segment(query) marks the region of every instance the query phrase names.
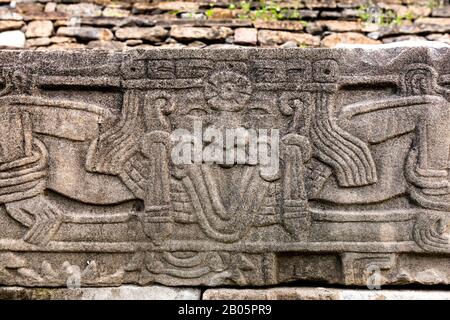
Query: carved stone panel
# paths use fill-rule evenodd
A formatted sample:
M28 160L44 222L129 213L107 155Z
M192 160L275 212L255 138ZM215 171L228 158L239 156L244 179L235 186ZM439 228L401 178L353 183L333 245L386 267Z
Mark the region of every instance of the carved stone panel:
M0 51L0 284L28 286L88 286L156 283L187 286L263 286L302 280L355 285L422 283L450 283L450 147L450 52L446 49L400 48L379 50L344 49L322 50L257 49L239 50L159 50L118 52L104 51Z

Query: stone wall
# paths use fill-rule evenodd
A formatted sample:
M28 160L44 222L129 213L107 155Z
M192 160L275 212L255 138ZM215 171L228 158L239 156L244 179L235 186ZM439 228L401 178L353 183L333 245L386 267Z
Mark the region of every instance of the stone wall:
M235 46L292 47L332 47L340 43L379 44L407 40L430 40L450 43L450 7L447 0L373 0L308 0L263 2L222 0L218 1L125 1L93 0L89 1L65 0L10 1L0 0L0 45L5 46L37 48L139 48L170 47L217 48Z
M161 286L153 286L141 287L125 285L120 287L86 288L69 289L65 288L52 289L44 288L0 287L0 299L17 300L121 300L450 300L450 291L442 290L417 290L398 289L378 290L312 287L284 287L260 289L237 289L223 288L215 289L181 288ZM178 312L179 308L172 307L167 309L168 312Z

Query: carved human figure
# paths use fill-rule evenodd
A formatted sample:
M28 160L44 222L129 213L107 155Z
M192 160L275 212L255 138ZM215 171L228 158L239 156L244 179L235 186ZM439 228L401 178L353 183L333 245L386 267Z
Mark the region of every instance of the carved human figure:
M235 72L224 71L211 74L204 90L206 104L198 103L190 107L180 106L171 119L174 129L184 129L188 137L187 144L195 144L195 138L201 140L200 153L211 149L212 144L223 149L220 156L213 161L204 160L175 166L174 171L175 182L191 198L192 210L199 224L208 237L221 242L234 242L243 238L249 231L252 226L264 226L281 222L290 233L297 239L306 237L305 226L307 206L304 182L304 164L309 158L309 145L307 139L299 134L283 131L282 116L277 108L272 109L268 106L251 104L252 85L247 77ZM261 163L260 152L254 161L250 160L250 148L247 144L256 143L259 152L262 145L280 168L269 168L273 164ZM203 136L197 137L194 132L196 124L202 126ZM244 161L237 156L240 147L246 153ZM275 190L283 189L282 200L276 197ZM230 163L226 159L229 154L235 155ZM254 130L255 136L251 136L248 130ZM283 137L278 137L278 130L282 131ZM236 135L231 135L232 142L228 141L233 130ZM265 211L273 214L260 214ZM211 132L217 133L211 136ZM280 148L279 152L274 149Z
M126 94L122 117L102 133L98 141L91 145L87 160L88 171L118 175L135 197L144 201L144 211L140 215L146 233L155 243L167 239L171 234L173 219L198 223L208 237L221 242L234 242L242 239L254 224L262 226L283 222L287 230L296 238L305 236L303 230L307 206L303 164L309 157L309 146L306 138L290 131L281 138L281 156L285 173L273 172L262 163L239 162L237 158L230 163L214 163L202 161L180 166L172 163L169 132L178 129L194 130L195 123L200 123L205 134L209 129L216 128L224 138L227 130L242 129L265 129L271 137L270 128L282 124L281 117L263 106L249 108L248 103L251 97L252 85L246 77L234 72L224 71L211 74L204 89L206 102L199 101L191 108L184 105L175 106L176 99L163 90L129 90ZM282 216L279 211L274 186L283 174L284 196L282 200ZM271 202L266 209L275 213L267 216L256 214L267 202ZM238 148L238 139L230 145L224 144L224 156L230 148ZM199 139L210 145L213 141L201 134ZM251 116L254 109L258 115L263 112L265 116ZM270 138L264 142L271 149ZM206 145L201 145L201 154ZM267 150L272 154L275 150ZM186 196L189 200L182 200ZM181 199L177 198L182 193Z
M339 114L335 114L334 97L330 95L326 97L327 101L317 100L318 107L322 106L329 112L326 116L332 123L330 132L334 135L332 128L333 124L348 135L352 135L357 144L353 145L347 140L331 140L324 137L326 129L315 127L312 131L312 135L318 157L333 168L336 179L329 179L320 191L311 197L339 203L373 203L390 199L406 193L421 207L446 211L450 211L450 186L448 177L450 136L448 128L450 127L450 104L447 100L448 91L437 84L438 75L432 67L422 64L413 64L402 74L400 96L364 101L344 106ZM356 125L363 122L364 126Z
M69 100L49 98L38 94L35 89L32 71L24 69L4 72L5 88L0 93L1 109L0 118L2 132L0 166L0 203L4 204L8 214L29 229L22 238L26 241L35 244L44 245L51 240L64 220L70 220L70 214L65 213L61 208L47 197L45 190L52 190L67 197L88 204L113 204L132 199L133 195L118 177L86 172L86 160L89 147L95 147L100 124L114 117L106 110L91 104Z

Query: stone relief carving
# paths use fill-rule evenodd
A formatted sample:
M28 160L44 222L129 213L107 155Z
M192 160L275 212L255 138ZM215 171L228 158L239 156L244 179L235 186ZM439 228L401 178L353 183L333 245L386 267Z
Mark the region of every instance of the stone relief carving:
M450 138L449 67L449 52L415 48L378 51L338 50L249 50L199 51L181 50L104 52L100 59L90 52L2 52L2 86L0 93L0 226L0 284L34 286L65 286L76 268L83 276L80 285L118 285L122 283L184 285L269 285L295 280L320 280L336 283L366 285L376 270L384 283L426 282L423 274L439 274L435 283L447 283L450 276L444 257L450 252L447 215L450 211ZM242 138L222 147L212 162L201 156L219 144L218 136L205 138L209 129L225 137L228 129L242 133ZM258 159L251 159L248 144L254 139L277 163L277 170ZM193 150L191 163L179 163L173 159L178 149ZM224 161L230 150L244 150L245 158L234 155L231 162ZM175 132L184 132L179 141L173 137Z

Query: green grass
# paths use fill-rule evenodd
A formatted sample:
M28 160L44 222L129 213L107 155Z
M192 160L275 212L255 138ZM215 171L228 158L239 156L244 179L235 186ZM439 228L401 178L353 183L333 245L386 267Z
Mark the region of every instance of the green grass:
M363 22L372 22L384 27L395 26L400 26L405 24L405 22L412 22L416 18L413 12L409 11L403 15L398 15L394 10L386 9L382 9L380 8L377 16L370 12L372 5L367 5L365 6L361 6L357 9L358 11L358 18Z
M296 9L286 8L282 8L277 4L270 1L259 1L256 6L252 7L252 2L245 1L241 1L237 3L230 3L228 7L231 10L239 10L238 18L242 19L261 20L277 21L278 20L297 20L302 21L302 17L300 11Z

